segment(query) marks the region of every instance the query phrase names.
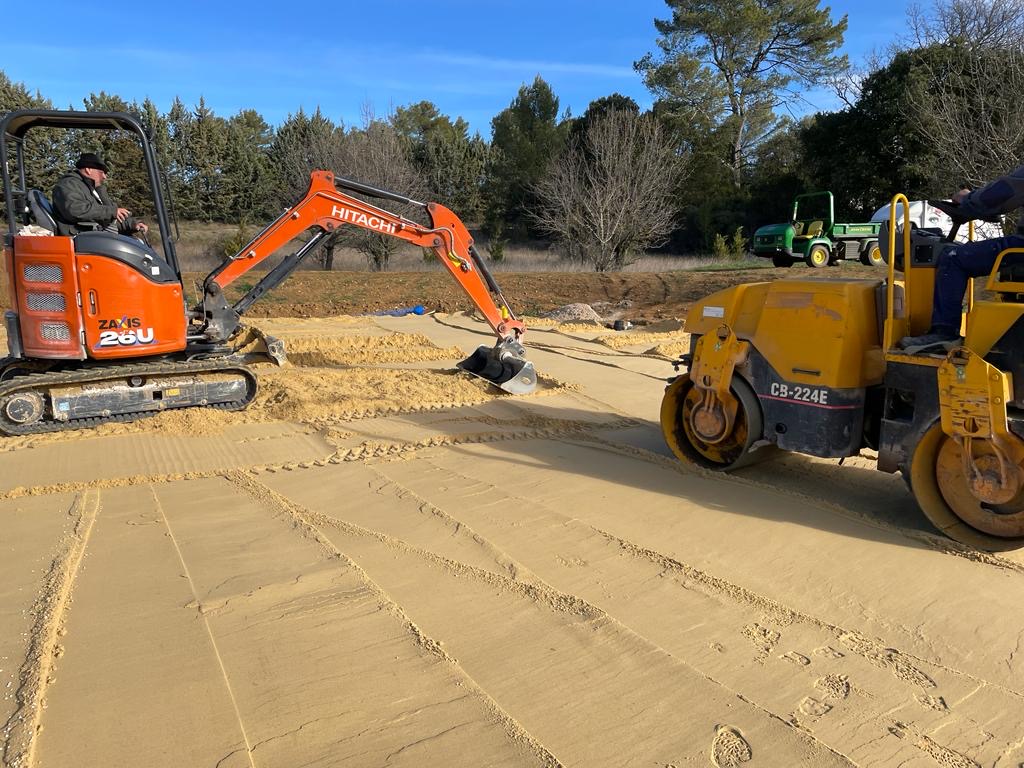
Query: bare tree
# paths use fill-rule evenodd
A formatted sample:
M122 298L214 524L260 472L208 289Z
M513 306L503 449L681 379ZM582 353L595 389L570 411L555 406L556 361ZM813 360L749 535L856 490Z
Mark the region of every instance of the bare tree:
M428 194L426 181L414 166L410 143L387 121L377 119L370 107L363 105L363 128L349 132L346 136L337 174L380 188L397 192L416 200L424 200ZM387 269L391 257L402 244L397 238L353 227L346 227L340 231L339 239L364 254L371 271L383 271ZM388 202L387 210L417 220L423 220L423 210L416 207L398 205ZM383 205L380 200L360 195L354 195L375 206Z
M973 55L975 51L989 49L1008 50L1021 49L1024 42L1024 0L932 0L927 7L917 2L911 3L906 10L907 33L899 36L881 51L875 50L868 54L862 64L828 80L828 84L845 106L852 107L860 97L862 83L872 73L885 68L899 52L941 46L957 48L964 55ZM908 95L908 99L930 103L932 90ZM903 109L907 116L920 117L922 112ZM935 77L947 77L945 70L933 69ZM938 109L937 116L944 117L946 109ZM948 83L950 92L956 90L955 83ZM954 74L952 81L964 79ZM931 104L930 109L935 110L935 105Z
M939 147L947 161L945 181L952 191L954 186L963 183L975 186L991 180L1020 165L1024 150L1024 107L1018 97L1024 87L1024 50L988 50L957 57L943 71L934 73L935 83L930 93L908 94L912 114L920 116L916 122L927 138Z
M913 41L918 48L936 44L958 44L970 50L986 48L1020 49L1024 40L1024 0L932 0L931 8L927 10L916 2L908 8L907 15Z
M593 121L582 135L554 160L543 178L534 188L542 207L532 214L539 227L554 236L568 258L591 264L597 272L618 269L635 260L643 249L661 244L674 226L676 210L673 198L686 164L653 117L627 111L612 111Z
M922 54L919 63L929 87L907 90L905 112L920 132L937 147L947 160L936 179L951 190L962 182L974 186L989 181L1018 166L1024 151L1024 108L1019 97L1024 82L1024 0L934 0L929 12L916 5L907 10L909 25Z

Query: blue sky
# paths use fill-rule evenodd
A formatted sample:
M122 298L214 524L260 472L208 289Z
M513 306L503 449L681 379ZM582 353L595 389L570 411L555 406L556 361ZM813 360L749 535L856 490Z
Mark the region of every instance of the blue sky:
M0 51L0 70L62 107L80 107L85 96L103 91L131 100L150 98L165 112L176 95L191 107L201 98L223 118L252 107L275 126L301 107L310 112L318 106L331 119L358 126L365 104L380 117L395 107L428 100L452 118L463 116L473 129L489 139L491 118L510 104L520 86L540 75L551 85L562 106L579 116L593 99L619 91L646 107L652 101L632 63L656 47L653 20L671 16L664 0L436 0L432 3L380 0L375 3L324 2L294 5L256 0L247 4L186 1L111 5L83 13L82 1L48 0L46 18L78 20L64 25L40 27L37 42L27 33L7 36ZM883 50L905 27L906 0L839 0L830 4L834 20L847 13L850 23L844 50L856 64L872 49ZM821 90L801 112L838 108L832 96ZM57 29L63 31L64 42L55 42Z

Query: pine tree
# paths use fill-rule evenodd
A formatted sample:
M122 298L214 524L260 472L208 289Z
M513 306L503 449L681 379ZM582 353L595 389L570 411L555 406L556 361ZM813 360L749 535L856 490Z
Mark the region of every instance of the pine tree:
M176 215L183 219L193 218L199 210L193 184L194 171L190 165L188 143L194 120L192 113L179 98L175 98L166 118L169 143L167 152L165 169L169 179Z
M187 142L188 158L193 172L192 183L194 189L195 217L207 221L222 219L228 206L230 191L225 185L223 171L227 145L227 125L224 119L216 116L201 97L193 113L194 118Z
M48 197L59 177L66 171L69 165L63 132L53 129L34 129L26 135L24 155L27 187L42 190ZM12 82L4 72L0 69L0 114L20 109L54 109L52 103L38 92L32 94L24 84ZM0 207L4 203L0 197Z
M812 86L846 68L846 57L833 55L842 43L847 24L846 16L833 25L827 7L820 10L818 0L665 0L672 12L671 20L655 19L660 55L648 54L635 65L658 100L655 110L691 144L713 143L737 190L742 187L744 171L757 144L772 134L779 124L773 110L787 99L800 99L796 86Z
M274 138L273 130L255 110L244 110L228 120L223 172L224 193L227 207L223 214L232 221L259 222L268 217L272 209L272 202L276 184L269 161L268 153Z
M564 146L567 122L560 126L558 122L559 101L548 84L538 75L530 86L522 86L513 102L492 120L492 152L487 173L487 227L492 236L501 236L502 230L520 238L532 234L530 212L536 208L536 196L531 190L540 179L552 160Z
M414 165L421 173L428 186L431 198L453 209L463 218L473 218L480 215L482 207L482 186L486 147L478 135L472 138L468 137L468 123L460 117L453 121L441 113L435 105L426 100L407 107L398 107L389 121L395 130L409 141Z

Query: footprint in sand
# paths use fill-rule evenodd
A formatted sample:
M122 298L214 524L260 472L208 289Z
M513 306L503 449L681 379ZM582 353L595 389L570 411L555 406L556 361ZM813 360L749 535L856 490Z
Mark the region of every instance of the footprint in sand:
M845 699L849 696L850 690L850 684L846 675L830 674L815 681L815 687L822 692L828 697L836 699Z
M917 748L928 755L937 763L944 768L980 768L979 764L971 758L935 742L932 738L916 730L913 726L898 721L891 724L888 729L890 733L898 738L911 741Z
M843 653L829 646L823 646L816 649L812 652L816 655L827 658L832 658L836 659L845 657Z
M820 717L826 714L832 709L831 705L817 699L808 696L801 701L798 708L801 713L806 716L815 718Z
M945 702L942 696L935 697L925 694L921 694L915 697L918 702L923 706L929 709L940 712L944 712L948 711L948 706Z
M742 631L743 635L752 643L761 655L767 655L771 653L780 640L780 633L772 629L763 626L757 623L753 623L744 627Z
M749 745L736 728L726 725L716 727L716 734L711 747L711 761L716 768L733 768L752 759L752 751Z
M803 655L794 651L790 651L778 657L779 658L790 662L799 666L806 666L810 664L810 659Z

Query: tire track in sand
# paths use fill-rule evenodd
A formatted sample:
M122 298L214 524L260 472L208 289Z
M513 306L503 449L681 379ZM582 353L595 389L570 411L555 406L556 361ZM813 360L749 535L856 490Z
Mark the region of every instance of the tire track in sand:
M983 552L939 534L891 523L801 491L798 487L790 484L771 482L734 473L724 473L704 468L695 464L686 464L673 457L665 456L630 444L617 442L605 436L587 434L578 438L604 450L642 460L648 463L686 475L693 475L723 483L728 483L760 490L767 489L832 514L892 533L898 534L940 553L1024 575L1024 563L1019 563L989 552Z
M784 604L653 550L641 546L576 518L548 508L536 500L510 493L508 489L489 486L488 498L492 505L515 509L528 508L532 510L531 523L543 526L546 521L537 517L542 507L553 518L546 523L561 532L574 525L597 533L626 554L655 564L660 572L675 573L705 592L722 596L726 602L756 609L781 625L800 624L825 631L843 647L917 691L919 696L927 696L922 692L936 689L936 681L921 667L924 665L1005 693L1019 702L1024 698L1022 693L935 660L927 659L887 646L883 641L869 639L856 630L792 608ZM843 675L830 675L817 682L827 698L842 700L850 694L849 680ZM757 632L760 628L756 623L744 629L758 645L766 645L761 651L766 654L778 639ZM591 575L599 583L616 583L621 591L624 583L619 572L604 570ZM456 477L473 485L479 484L479 478L462 473L447 464L444 468L448 479L454 481ZM507 558L515 558L515 549L501 544L501 539L485 539L488 550L504 552ZM405 484L392 477L397 496L416 495ZM579 557L579 562L590 565L591 557L584 552L564 552L566 558ZM532 578L543 578L532 562L526 562L523 566ZM478 539L488 528L475 527L473 536ZM421 502L421 511L429 511L429 502L417 496ZM935 753L947 748L932 741ZM458 497L454 496L443 503L458 503ZM632 630L644 637L644 631L633 626ZM587 537L583 531L575 537L582 541ZM475 526L472 516L464 525ZM600 604L592 604L596 610L601 610ZM477 496L482 492L476 489L471 492ZM632 623L627 620L624 625L629 629ZM885 722L876 722L884 730Z
M225 668L223 658L208 619L204 612L200 611L203 626L212 648L229 699L234 710L235 717L245 746L246 756L251 767L255 768L256 764L253 758L254 747L247 731L230 678ZM150 486L151 497L155 509L159 512L160 518L169 537L194 599L198 605L200 598L194 580L177 538L171 526L159 497L154 487Z
M559 589L543 579L498 545L464 522L420 496L413 490L384 475L377 473L396 498L413 502L420 514L433 517L443 526L492 557L500 552L501 572L484 569L405 541L391 534L372 529L303 507L283 496L285 503L317 530L335 530L351 538L375 541L388 549L414 557L462 579L469 580L564 615L572 620L582 620L594 628L605 626L649 650L665 656L681 667L786 729L793 729L793 724L696 667L598 606L577 595ZM713 750L721 760L720 766L735 766L750 759L751 749L733 726L718 726ZM807 732L796 729L801 740L832 755L844 764L852 763L844 754ZM745 743L747 758L742 758L744 751L737 747ZM489 695L474 679L474 684L490 699ZM377 493L385 492L385 485L374 488Z
M852 630L803 612L657 551L642 546L598 527L549 509L548 513L568 523L574 521L597 534L632 557L653 563L666 572L675 573L711 592L733 602L757 609L767 617L783 625L788 625L796 622L826 631L850 650L876 666L887 670L900 680L924 689L935 688L934 680L916 666L915 662L929 664L957 676L998 688L1024 701L1024 694L974 676L969 673L883 646ZM770 653L777 641L771 630L754 623L744 629L744 634L765 654ZM618 452L618 446L610 445L605 439L587 434L579 436L579 443ZM535 500L508 494L511 507L539 509ZM670 460L647 451L627 447L624 452L666 462ZM403 493L415 496L431 507L431 503L392 479L393 485ZM472 482L476 479L447 468L448 475ZM491 549L502 550L498 544L488 542ZM339 523L332 518L326 518L333 526ZM530 571L523 565L524 572Z
M64 633L75 581L100 509L99 492L88 491L78 496L69 513L75 520L74 528L64 539L44 579L42 590L31 611L33 618L26 655L19 674L19 685L15 695L15 709L3 728L3 768L31 768L34 763L38 735L42 728L41 722L47 687L52 681L56 660L64 653L60 641Z
M225 478L249 496L293 519L302 535L317 543L327 552L357 573L377 599L382 609L401 621L418 645L456 669L470 690L476 694L504 729L510 740L528 749L545 768L562 768L562 763L541 743L510 715L462 669L458 662L445 651L441 644L422 631L400 605L391 598L363 569L322 534L318 526L333 524L331 519L295 504L282 495L260 482L250 474L238 471L223 474Z
M410 442L367 440L356 446L339 449L321 458L304 461L260 464L241 470L223 468L175 473L141 474L32 486L16 486L0 493L0 501L32 496L65 493L79 493L91 490L168 483L177 481L228 477L231 473L244 471L256 474L263 472L291 471L355 461L360 462L384 458L411 457L418 452L435 448L504 441L573 438L582 439L590 430L622 428L636 425L635 419L622 418L602 423L595 423L543 418L524 419L521 423L504 421L490 417L473 418L496 429L459 435L437 435ZM511 424L512 428L500 429L505 424Z

